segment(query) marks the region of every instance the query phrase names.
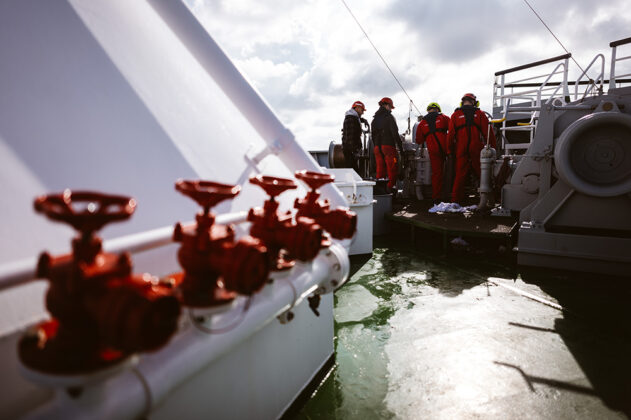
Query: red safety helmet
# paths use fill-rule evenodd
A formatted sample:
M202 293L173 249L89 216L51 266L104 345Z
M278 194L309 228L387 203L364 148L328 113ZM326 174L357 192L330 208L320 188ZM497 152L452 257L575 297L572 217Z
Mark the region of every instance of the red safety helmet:
M365 111L366 111L366 107L365 106L361 101L355 101L352 105L351 109L352 108L356 108L355 107L359 106Z
M388 98L389 97L385 97L381 99L378 104L380 105L387 104L392 105L390 106L394 109L395 107L393 103L392 99Z
M478 101L476 96L472 93L465 93L462 98L461 101L461 105L462 107L462 102L466 99L472 101L475 107L479 107L480 106L479 101Z
M465 93L461 99L461 101L465 101L463 100L467 99L471 100L474 104L478 101L477 100L476 96L472 93Z

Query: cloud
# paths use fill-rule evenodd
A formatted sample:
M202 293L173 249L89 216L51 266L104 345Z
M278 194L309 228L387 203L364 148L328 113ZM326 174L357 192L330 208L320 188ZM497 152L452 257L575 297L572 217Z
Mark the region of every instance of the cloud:
M324 149L332 139L338 140L343 114L357 98L365 102L371 118L381 97L390 96L398 107L393 111L402 131L406 128L409 109L407 98L344 7L340 2L278 0L272 3L249 0L185 0L201 22L252 82L305 147ZM460 0L449 2L406 0L382 0L378 2L345 0L422 113L429 101L438 101L446 113L451 113L464 92L473 91L478 95L484 109L491 110L493 80L496 71L563 54L563 50L523 1L487 0L483 2ZM626 0L560 0L556 1L528 0L583 67L598 53L603 52L609 65L609 41L630 36L631 18L620 11L626 10ZM572 63L570 74L577 75L581 71Z

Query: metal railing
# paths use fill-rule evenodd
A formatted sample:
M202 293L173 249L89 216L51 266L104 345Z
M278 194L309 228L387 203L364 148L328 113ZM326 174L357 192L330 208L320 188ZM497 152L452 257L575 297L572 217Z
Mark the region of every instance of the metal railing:
M558 61L563 60L563 71L556 73L558 67L552 72L556 74L563 74L561 83L564 87L563 89L564 93L568 93L567 84L567 75L568 63L571 53L547 59L496 72L495 77L493 101L495 107L503 106L505 101L511 97L526 96L532 95L536 96L542 82L535 82L544 78L550 79L550 72L511 81L506 80L508 74L519 72L541 66ZM518 89L533 87L536 89L524 91ZM510 93L506 91L510 89Z
M589 95L599 95L603 93L604 84L608 84L610 89L627 85L631 83L631 72L623 73L618 65L621 61L631 60L631 55L618 56L618 49L622 46L631 44L631 37L616 41L610 42L611 52L611 63L609 75L609 80L605 80L605 58L603 54L598 54L581 73L575 81L568 81L568 67L571 54L567 54L496 72L493 95L493 104L495 108L501 108L503 115L506 119L500 129L501 133L525 131L529 132L529 143L510 143L502 141L502 149L504 154L518 150L524 150L528 148L534 137L538 120L540 107L544 104L555 103L555 106L563 106L569 102L583 99ZM507 75L553 63L562 60L551 72L523 78L517 80L507 81ZM596 70L597 74L593 78L588 75L590 70ZM523 120L513 125L506 125L513 120ZM568 92L570 84L574 86L573 93ZM560 75L562 80L552 80Z
M574 83L575 87L574 92L574 100L582 99L591 93L602 93L603 89L605 69L605 59L603 54L597 54L594 58L589 64L586 68L577 79ZM587 73L590 69L596 62L600 57L600 72L596 78L594 79L589 78L588 83L589 83L585 90L581 96L579 99L579 86L583 85L581 82L584 77L587 78ZM597 92L592 91L596 87Z
M518 150L524 150L528 148L533 139L540 109L542 103L549 103L555 98L562 96L564 101L569 100L568 77L568 67L571 53L500 71L495 73L496 78L494 86L494 92L493 103L495 107L501 107L505 118L500 129L502 135L502 150L504 154ZM507 75L561 61L551 71L514 80L507 81ZM509 143L504 141L507 132L528 132L529 142L515 143ZM514 119L527 120L529 122L518 122L516 126L506 124ZM522 110L514 109L521 106Z
M611 55L611 60L609 80L609 89L613 89L616 88L616 80L618 80L620 84L629 82L629 80L620 80L626 77L630 77L631 73L621 74L616 74L616 63L627 60L631 60L631 55L629 56L617 57L618 47L625 45L631 44L631 37L611 42L610 47L612 48Z

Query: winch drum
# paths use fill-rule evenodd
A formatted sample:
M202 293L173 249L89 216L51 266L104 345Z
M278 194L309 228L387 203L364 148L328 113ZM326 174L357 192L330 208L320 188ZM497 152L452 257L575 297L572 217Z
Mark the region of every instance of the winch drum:
M577 191L587 195L599 197L610 197L623 195L631 192L631 115L615 112L598 112L583 117L575 121L565 130L557 140L554 155L556 169L561 179Z

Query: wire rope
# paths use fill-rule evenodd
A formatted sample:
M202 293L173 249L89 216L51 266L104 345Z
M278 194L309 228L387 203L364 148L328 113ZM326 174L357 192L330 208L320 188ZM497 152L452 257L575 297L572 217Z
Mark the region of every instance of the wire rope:
M423 114L421 112L413 101L408 93L391 68L386 60L372 41L365 30L352 11L345 1L346 0L340 0L363 33L366 38L382 61L393 77L401 89L407 97L419 114Z
M571 54L569 51L554 33L539 14L532 6L527 0L523 0L530 9L536 16L550 33L555 39L558 43L565 51L566 53ZM573 56L569 58L571 58L583 73L587 76L586 72ZM593 79L589 78L589 81L593 84L596 89L597 87Z

